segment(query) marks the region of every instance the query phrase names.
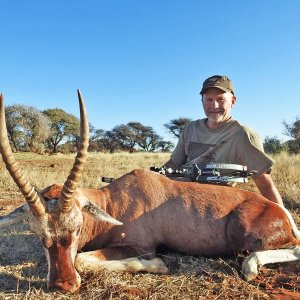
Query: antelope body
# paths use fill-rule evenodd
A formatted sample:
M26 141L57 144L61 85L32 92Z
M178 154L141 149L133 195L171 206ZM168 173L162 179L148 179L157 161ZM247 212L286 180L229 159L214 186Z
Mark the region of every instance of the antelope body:
M81 95L78 92L81 111L81 136L78 153L74 165L68 178L63 186L54 185L47 188L39 195L24 177L12 154L7 137L3 100L1 96L0 105L0 148L4 163L28 202L5 217L0 218L0 228L24 218L28 218L32 229L41 239L48 262L48 286L72 292L79 288L81 279L78 272L105 268L116 271L146 271L166 274L169 270L162 260L156 257L157 246L164 245L177 251L194 255L220 255L247 250L252 252L243 263L243 272L247 280L255 278L258 273L258 266L267 263L300 260L300 234L287 210L257 194L231 187L185 182L173 181L157 173L145 170L135 170L121 177L102 189L76 189L77 185L87 153L88 141L88 123Z

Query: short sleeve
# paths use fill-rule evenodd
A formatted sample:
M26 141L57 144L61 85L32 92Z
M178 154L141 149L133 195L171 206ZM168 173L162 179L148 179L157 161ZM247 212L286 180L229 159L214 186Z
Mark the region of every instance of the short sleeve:
M185 163L187 159L187 155L185 149L185 134L186 126L185 126L180 135L179 140L172 154L171 155L171 160L179 166Z
M262 140L258 134L247 127L244 133L243 144L243 149L240 159L242 163L248 167L248 170L255 170L259 173L253 177L257 177L265 173L270 173L272 165L274 164L274 160L271 158L264 152Z

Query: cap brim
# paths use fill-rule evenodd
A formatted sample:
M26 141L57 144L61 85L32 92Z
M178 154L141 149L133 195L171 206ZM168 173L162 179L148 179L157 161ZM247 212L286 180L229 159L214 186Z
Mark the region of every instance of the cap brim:
M209 88L217 88L225 92L229 92L233 94L234 94L233 91L230 90L223 87L214 85L215 86L208 86L201 90L200 93L202 95L204 91L208 89Z

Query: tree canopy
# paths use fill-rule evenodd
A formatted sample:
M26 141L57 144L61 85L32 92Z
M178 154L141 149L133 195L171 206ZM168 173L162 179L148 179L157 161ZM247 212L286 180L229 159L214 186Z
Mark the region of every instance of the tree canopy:
M168 141L164 141L162 137L157 134L151 126L146 126L139 122L128 122L130 123L117 125L111 130L106 131L98 129L94 132L91 138L90 146L90 150L97 151L108 151L112 152L119 151L124 151L135 152L140 150L145 151L153 152L154 151L170 151L174 145L173 143Z
M45 149L50 152L55 153L59 151L68 152L76 150L80 132L80 121L77 117L58 108L51 109L47 109L41 112L33 107L24 105L12 105L6 107L5 111L6 117L8 136L14 150L21 151L44 152ZM120 151L127 151L131 152L142 151L154 152L155 151L167 152L172 151L174 145L171 141L167 141L162 137L156 133L153 127L145 125L137 121L132 121L125 124L120 124L115 126L110 130L97 129L90 123L90 140L89 151L107 151L111 152ZM285 120L283 123L285 134L292 139L282 144L277 137L266 137L264 141L264 147L266 152L273 154L278 153L286 149L292 153L300 153L300 119L296 116L296 120L289 125ZM174 119L163 125L173 137L179 138L184 126L192 120L189 118L182 117Z
M68 113L61 109L56 108L54 109L49 109L42 111L51 121L51 135L47 141L48 147L51 148L52 152L55 153L57 152L59 143L63 142L63 139L70 140L73 138L73 140L76 140L76 136L78 136L80 131L80 122L78 118L73 115Z
M283 124L285 132L284 133L292 139L287 142L287 143L289 150L289 152L297 154L300 153L300 121L299 117L296 117L296 120L291 124L289 124L285 121L283 121Z
M14 105L10 106L7 106L5 111L6 117L8 136L15 150L16 151L25 150L28 148L33 152L42 152L44 143L50 135L50 131L51 123L50 119L45 115L33 107L29 106L21 105Z
M181 133L181 132L186 124L192 121L190 118L181 117L177 119L173 119L168 123L164 124L164 126L168 131L170 133L176 137L178 139Z
M267 136L264 140L264 144L263 142L265 152L267 153L274 154L280 153L285 147L284 146L281 142L277 137L269 137Z

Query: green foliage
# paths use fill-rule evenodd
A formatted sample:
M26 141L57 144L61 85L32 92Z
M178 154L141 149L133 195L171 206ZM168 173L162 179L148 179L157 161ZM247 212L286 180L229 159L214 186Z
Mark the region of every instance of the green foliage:
M153 152L154 151L158 148L158 143L163 140L162 139L154 130L151 126L146 126L142 124L139 122L129 122L127 125L130 127L133 133L134 138L137 144L142 150L147 151Z
M172 152L170 151L174 148L174 144L172 142L168 141L162 141L164 140L158 142L158 145L157 145L161 152Z
M137 143L137 136L135 130L129 124L125 125L126 124L120 124L122 125L118 125L113 128L111 133L113 137L117 142L120 146L121 149L126 150L132 151L136 145Z
M47 145L51 150L55 154L58 150L58 145L64 140L62 139L69 140L78 140L80 129L80 122L78 118L73 115L68 113L61 109L56 108L54 109L48 109L42 112L52 121L51 128L51 136L47 141Z
M157 134L152 127L143 125L139 122L130 122L126 124L122 124L115 126L112 130L106 131L99 129L95 130L91 136L89 151L101 151L113 153L114 152L121 151L136 152L140 150L150 152L159 151L164 152L168 152L174 147L173 143L168 141L164 141L162 137Z
M181 132L186 124L192 121L190 118L181 117L177 119L173 119L168 123L164 124L164 126L169 132L170 133L176 137L179 138Z
M7 106L5 111L8 134L8 136L12 144L15 151L26 150L30 149L33 152L44 153L44 143L50 134L50 130L51 122L49 118L33 107L29 106L21 105L13 105L11 106Z
M268 137L268 135L265 139L263 144L265 152L271 154L277 154L284 150L285 148L285 147L277 137Z
M296 140L287 140L289 141L285 142L285 145L288 150L289 153L292 154L299 154L300 152L300 142Z
M285 130L285 134L290 137L293 138L287 142L288 149L290 153L292 153L296 154L300 153L300 121L299 117L296 117L296 120L291 124L289 124L285 121L283 121L283 125Z

